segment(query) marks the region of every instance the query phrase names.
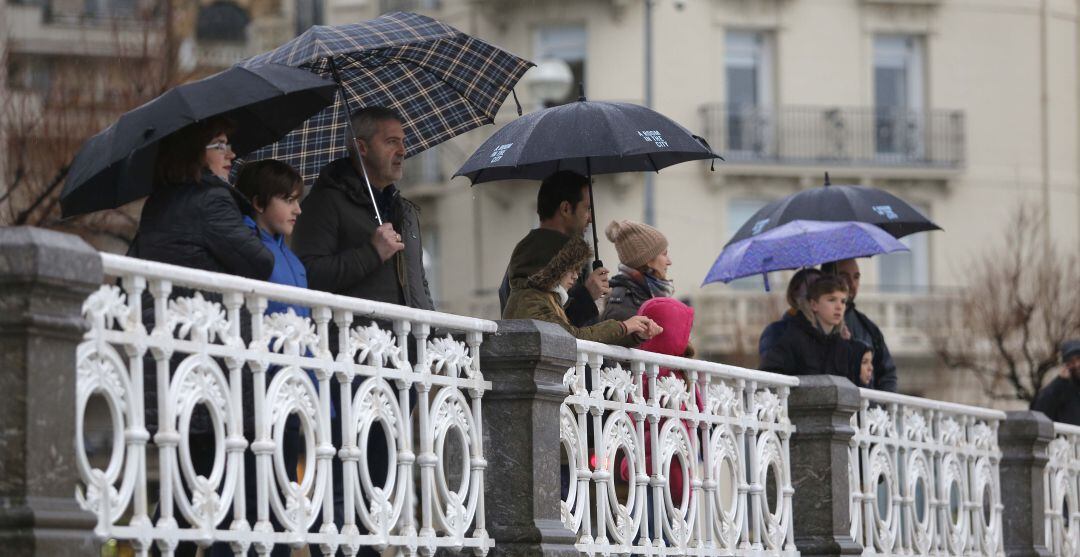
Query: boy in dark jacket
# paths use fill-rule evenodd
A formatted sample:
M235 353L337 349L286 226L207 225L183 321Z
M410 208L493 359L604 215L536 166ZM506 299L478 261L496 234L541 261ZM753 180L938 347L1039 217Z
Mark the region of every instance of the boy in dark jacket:
M860 364L865 351L843 334L843 321L848 289L844 281L832 276L824 276L810 286L807 295L811 312L801 312L795 315L778 341L766 354L760 369L791 375L808 375L829 374L845 377L860 386Z

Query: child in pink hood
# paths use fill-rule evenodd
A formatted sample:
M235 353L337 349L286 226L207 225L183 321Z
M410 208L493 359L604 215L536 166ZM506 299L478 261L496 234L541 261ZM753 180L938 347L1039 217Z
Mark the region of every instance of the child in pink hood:
M638 315L647 316L663 328L663 332L641 344L638 349L667 355L693 358L694 350L689 341L694 317L694 309L676 299L668 297L657 297L648 300L639 308ZM673 504L677 507L682 504L683 482L683 468L674 462L668 480L668 485L671 491ZM660 368L658 379L670 375L688 381L682 371ZM645 446L646 456L646 473L652 474L651 450L647 433ZM621 474L624 480L629 481L629 471L625 460L621 468ZM704 409L699 393L695 393L698 410ZM645 376L644 396L648 399L649 395L648 380Z

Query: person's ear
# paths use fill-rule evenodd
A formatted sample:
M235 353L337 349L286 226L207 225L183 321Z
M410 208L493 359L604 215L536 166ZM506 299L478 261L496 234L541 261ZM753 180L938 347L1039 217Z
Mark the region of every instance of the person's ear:
M569 215L573 214L573 206L567 201L562 201L559 206L559 213L563 215Z
M265 210L266 207L264 203L262 203L259 195L257 195L252 198L252 205L255 209L257 213L262 214Z
M357 139L355 140L358 152L362 156L367 156L368 147L365 140L361 139Z

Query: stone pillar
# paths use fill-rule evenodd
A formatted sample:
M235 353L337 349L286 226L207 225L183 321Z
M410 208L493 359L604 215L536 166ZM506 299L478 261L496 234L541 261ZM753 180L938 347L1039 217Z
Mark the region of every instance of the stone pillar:
M803 557L861 554L862 548L850 537L849 443L855 432L850 425L850 418L859 408L860 398L858 389L847 379L829 375L800 377L800 386L792 389L789 401L789 415L797 431L792 435L790 448L792 481L795 492L793 500L795 545Z
M0 549L5 556L43 556L98 555L99 549L92 532L96 518L78 507L74 497L78 475L75 456L76 348L85 329L81 314L82 303L104 280L99 253L76 236L30 227L0 228L0 392L3 398L0 404Z
M1040 412L1022 411L1007 412L1007 419L999 425L998 441L1002 456L1000 467L1001 498L1004 509L1002 520L1005 554L1011 557L1042 557L1052 555L1045 543L1044 510L1046 506L1043 474L1048 461L1048 444L1053 440L1054 432L1053 422Z
M492 390L484 395L483 421L484 441L488 464L485 473L485 496L487 531L496 543L493 556L577 556L575 537L562 523L560 509L560 464L559 409L569 390L561 384L563 376L576 360L576 341L557 324L528 320L500 321L497 333L486 336L481 347L481 364L485 379L492 382Z

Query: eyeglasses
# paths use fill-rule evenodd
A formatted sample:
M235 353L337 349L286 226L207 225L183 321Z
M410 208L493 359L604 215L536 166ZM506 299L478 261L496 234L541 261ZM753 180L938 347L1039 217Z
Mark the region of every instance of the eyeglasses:
M207 150L228 151L232 151L232 144L222 141L209 144L205 147Z

